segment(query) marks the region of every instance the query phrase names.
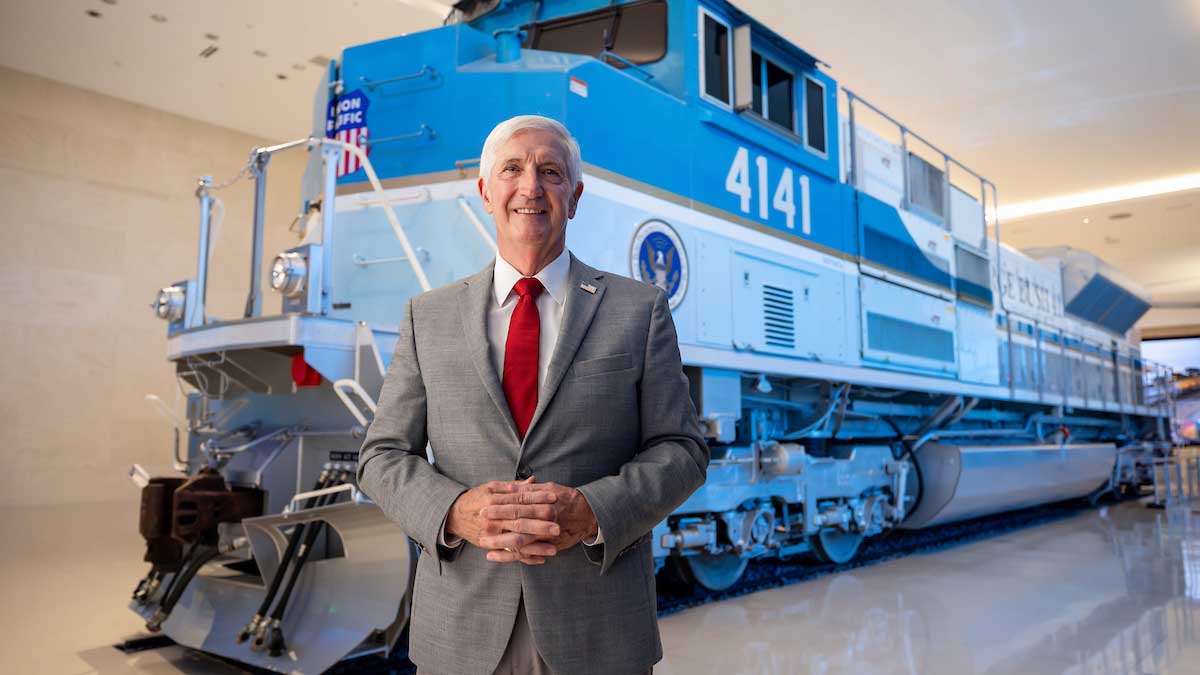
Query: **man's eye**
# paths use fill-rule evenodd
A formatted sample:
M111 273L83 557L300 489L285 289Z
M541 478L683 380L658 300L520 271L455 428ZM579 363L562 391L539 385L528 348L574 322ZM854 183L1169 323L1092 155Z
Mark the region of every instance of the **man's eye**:
M507 172L514 172L518 170L518 167L511 165L504 167L502 171Z

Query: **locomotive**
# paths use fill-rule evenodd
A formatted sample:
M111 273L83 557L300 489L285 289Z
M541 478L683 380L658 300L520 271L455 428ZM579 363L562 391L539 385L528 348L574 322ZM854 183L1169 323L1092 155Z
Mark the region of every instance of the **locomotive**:
M567 234L568 249L591 265L660 286L669 298L691 395L713 453L706 483L652 532L654 559L708 590L730 588L753 558L805 555L836 564L852 560L864 539L898 528L920 528L1069 498L1140 493L1157 459L1171 453L1172 396L1163 369L1147 364L1125 334L1150 306L1147 293L1094 255L1064 247L1021 252L1001 242L995 185L823 72L821 61L723 0L462 0L439 28L347 49L330 64L316 92L311 136L253 151L244 171L256 185L249 288L243 317L206 317L204 298L216 186L206 177L197 184L200 230L196 277L162 287L152 307L167 324L168 357L188 391L186 421L171 452L177 475L152 477L135 466L150 571L135 590L131 608L176 642L274 671L319 672L345 659L391 651L405 627L416 550L354 481L358 449L370 424L407 298L477 271L495 255L495 233L477 193L479 148L493 125L517 114L543 114L564 122L583 148L585 194ZM268 270L274 310L265 310L261 274L268 160L283 152L307 152L297 246L276 254Z

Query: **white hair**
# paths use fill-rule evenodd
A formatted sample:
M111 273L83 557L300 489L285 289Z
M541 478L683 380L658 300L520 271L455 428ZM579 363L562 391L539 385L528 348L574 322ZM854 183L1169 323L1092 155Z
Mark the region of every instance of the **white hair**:
M500 123L490 132L483 145L480 162L480 176L486 184L496 160L496 154L503 145L519 132L530 129L539 129L549 131L558 138L567 154L565 171L572 190L579 183L582 176L581 165L581 155L578 142L560 122L547 117L536 115L521 115L506 120Z

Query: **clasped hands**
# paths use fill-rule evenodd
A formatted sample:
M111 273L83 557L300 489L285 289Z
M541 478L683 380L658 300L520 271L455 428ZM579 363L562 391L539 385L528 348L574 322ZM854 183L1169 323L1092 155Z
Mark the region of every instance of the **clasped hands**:
M524 481L492 481L472 488L460 495L451 507L446 522L446 532L487 551L488 561L506 563L543 564L547 558L597 534L598 524L590 505L579 490L549 482L536 484L534 476Z

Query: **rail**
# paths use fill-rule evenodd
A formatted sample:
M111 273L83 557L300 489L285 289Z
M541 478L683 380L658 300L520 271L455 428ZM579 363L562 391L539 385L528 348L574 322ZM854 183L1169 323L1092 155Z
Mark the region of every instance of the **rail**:
M864 168L859 164L858 133L860 108L868 110L898 130L900 139L901 209L910 210L914 203L910 155L936 166L910 150L910 139L918 142L933 152L941 170L941 214L935 213L944 229L951 230L954 224L951 188L959 189L950 178L953 167L979 182L978 197L983 219L985 245L990 238L995 254L989 255L996 305L1005 319L1005 352L1000 354L1011 396L1019 390L1035 393L1039 402L1071 407L1073 400L1081 399L1085 406L1108 410L1115 406L1119 412L1128 407L1153 407L1160 418L1172 416L1173 401L1169 370L1140 358L1136 352L1122 350L1119 345L1109 345L1054 327L1008 309L1004 298L1000 260L1001 226L998 215L998 192L994 184L878 107L848 89L844 89L848 106L847 123L848 159L846 182L863 190ZM1018 320L1033 325L1032 336L1014 338L1013 322ZM1043 327L1060 336L1056 346L1048 349L1043 338ZM1141 383L1137 381L1136 361L1142 361ZM1047 361L1059 357L1052 369ZM1029 377L1018 379L1018 370ZM1028 347L1019 343L1027 340L1033 344ZM993 229L990 237L985 229L989 226ZM1068 346L1068 340L1079 347Z
M437 79L438 74L436 69L426 64L417 72L374 81L369 80L364 76L360 76L360 81L362 85L371 91L378 87L392 83L417 79L421 78L427 75L431 81Z
M397 239L423 291L429 291L432 287L416 250L409 240L395 213L369 158L362 147L331 138L307 137L300 139L254 149L246 166L232 179L214 187L210 176L199 179L196 194L200 202L201 219L195 311L203 325L205 283L207 275L212 196L211 190L225 187L248 175L255 181L250 284L243 318L252 318L261 314L261 262L265 215L267 170L270 158L278 153L304 147L309 152L319 148L322 154L324 176L322 220L322 243L324 254L321 259L321 298L329 298L330 290L334 212L336 196L336 170L342 153L349 153L358 159ZM423 125L421 134L428 128Z

